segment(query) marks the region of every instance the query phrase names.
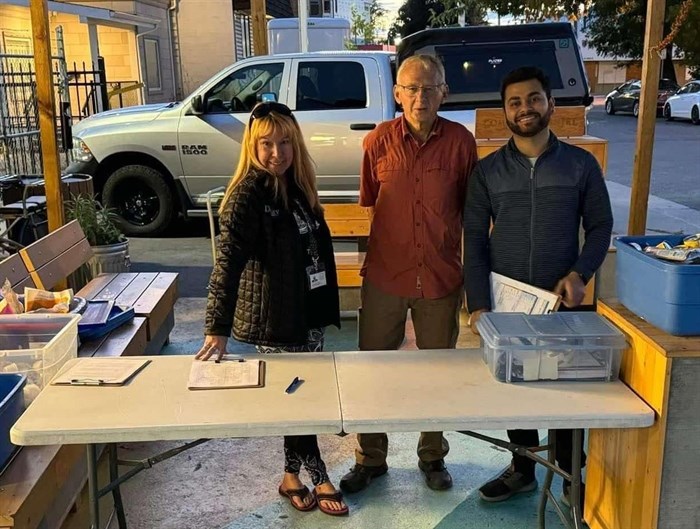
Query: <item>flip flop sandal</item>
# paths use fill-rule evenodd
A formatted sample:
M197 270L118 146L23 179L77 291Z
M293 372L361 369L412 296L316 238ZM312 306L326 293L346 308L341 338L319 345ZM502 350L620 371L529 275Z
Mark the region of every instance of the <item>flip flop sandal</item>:
M343 497L342 493L338 491L334 493L320 493L314 490L314 496L319 509L324 513L333 516L343 516L349 514L349 509L347 505L341 510L335 510L323 507L322 501L342 502Z
M299 489L293 489L283 490L281 486L278 489L279 494L287 498L292 506L298 511L307 512L314 509L318 503L315 498L309 505L303 506L298 506L292 499L296 497L300 498L302 505L304 501L311 493L307 487L305 486Z

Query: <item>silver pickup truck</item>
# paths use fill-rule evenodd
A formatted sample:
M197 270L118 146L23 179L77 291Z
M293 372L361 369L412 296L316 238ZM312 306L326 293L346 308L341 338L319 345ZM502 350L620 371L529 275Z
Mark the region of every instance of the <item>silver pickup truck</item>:
M292 107L317 168L319 191L324 202L356 202L358 195L363 136L381 122L399 114L392 92L397 64L410 55L423 52L437 55L444 61L450 93L441 110L441 114L473 130L474 108L500 106L500 82L504 75L518 66L537 65L548 73L558 105L588 105L591 101L581 55L570 23L551 23L514 26L429 29L405 38L396 53L348 51L262 56L242 60L219 72L181 102L110 110L83 120L74 127L74 161L66 171L90 173L105 205L115 209L128 235L155 235L166 229L176 215L197 216L205 212L206 193L213 188L226 185L237 163L243 131L253 107L264 94Z

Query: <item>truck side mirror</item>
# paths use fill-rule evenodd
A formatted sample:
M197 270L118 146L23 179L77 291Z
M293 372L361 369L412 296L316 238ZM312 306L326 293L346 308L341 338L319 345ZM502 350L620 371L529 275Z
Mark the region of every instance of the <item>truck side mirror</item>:
M192 113L196 115L200 115L204 113L204 106L203 101L201 95L196 95L191 101L191 107Z

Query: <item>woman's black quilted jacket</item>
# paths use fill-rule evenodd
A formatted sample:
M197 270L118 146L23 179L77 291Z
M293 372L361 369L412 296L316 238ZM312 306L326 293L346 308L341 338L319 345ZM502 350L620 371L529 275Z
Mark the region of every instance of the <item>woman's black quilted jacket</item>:
M270 176L261 172L251 172L237 186L220 217L220 231L219 254L210 279L205 324L205 335L229 336L233 328L233 335L237 340L258 345L276 346L305 344L309 328L331 325L339 326L339 305L337 279L330 233L324 218L317 217L321 226L318 232L319 253L326 267L327 285L320 296L315 296L322 306L310 311L306 305L306 287L305 250L297 225L291 212L287 210L281 200L277 200L268 182ZM290 192L290 197L296 191L295 186Z

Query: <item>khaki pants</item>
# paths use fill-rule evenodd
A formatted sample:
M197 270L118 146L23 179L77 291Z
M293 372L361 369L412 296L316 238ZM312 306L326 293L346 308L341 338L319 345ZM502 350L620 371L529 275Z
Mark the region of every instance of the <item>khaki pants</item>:
M415 332L418 349L442 349L455 348L459 331L459 312L462 300L462 289L459 288L454 292L440 299L406 298L386 294L364 279L361 294L362 307L359 320L359 350L397 350L405 338L405 327L408 310L410 310ZM386 462L388 443L387 435L382 433L357 434L359 447L356 451L356 462L365 466L380 466ZM449 451L449 444L440 432L422 432L419 439L417 453L420 460L426 462L443 459ZM442 383L436 379L435 384Z

